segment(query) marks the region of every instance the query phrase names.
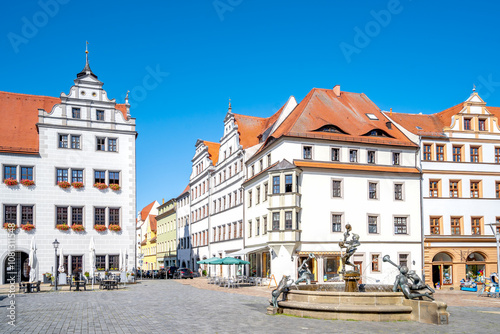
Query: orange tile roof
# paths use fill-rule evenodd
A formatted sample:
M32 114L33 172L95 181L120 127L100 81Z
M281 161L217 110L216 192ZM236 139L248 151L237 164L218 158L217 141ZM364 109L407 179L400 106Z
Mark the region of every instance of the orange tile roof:
M126 105L124 104L116 104L115 107L115 109L121 111L125 120L127 120L127 116Z
M380 110L365 94L342 92L339 97L330 89L320 89L314 88L308 94L273 133L271 137L278 138L285 136L328 139L332 140L349 141L401 146L418 146L412 142L395 126L388 128L386 124L389 120ZM327 125L332 125L346 133L337 133L316 131ZM381 130L389 136L370 136L366 135L372 130ZM372 120L367 117L366 113L375 115L378 120Z
M22 153L35 154L39 152L39 144L38 131L36 125L38 121L38 109L43 109L48 112L51 112L54 105L61 102L60 98L4 92L0 92L0 152Z
M298 160L294 160L294 164L299 167L325 168L330 169L354 170L361 171L382 172L405 173L415 173L419 174L420 172L417 168L413 167L406 167L384 166L375 165L359 164L346 164L326 162L318 162Z
M214 166L217 164L218 160L218 159L220 144L218 143L211 142L207 141L203 141L203 142L208 148L209 157L211 160Z
M190 188L190 185L188 184L181 194L177 197L179 197L188 192L189 192Z
M144 221L145 221L148 216L148 215L156 201L154 201L148 205L141 210L141 220Z
M154 215L149 215L150 227L151 231L156 231L157 229L157 223L156 216Z
M274 124L283 110L284 106L283 106L274 114L270 118L265 118L255 117L237 114L233 114L235 118L235 121L238 126L239 141L243 148L244 149L251 147L259 143L259 136L263 134L265 130Z

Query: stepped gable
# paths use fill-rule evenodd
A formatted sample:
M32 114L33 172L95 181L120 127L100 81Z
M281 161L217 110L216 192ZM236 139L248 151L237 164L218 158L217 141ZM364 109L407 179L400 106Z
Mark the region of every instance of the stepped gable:
M218 143L211 142L207 141L203 141L204 144L208 147L208 151L209 157L212 162L213 166L217 166L216 165L218 161L219 152L220 144Z

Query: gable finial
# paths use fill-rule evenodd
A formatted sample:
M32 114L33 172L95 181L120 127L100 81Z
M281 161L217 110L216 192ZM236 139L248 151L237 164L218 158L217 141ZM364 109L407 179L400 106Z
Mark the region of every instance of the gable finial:
M88 52L89 54L88 49L88 44L89 44L87 40L86 42L86 48L85 52L86 56L86 65L88 65Z
M230 97L229 100L228 111L231 112L232 110L231 101Z
M476 87L474 83L473 85L473 92L477 91L476 90Z

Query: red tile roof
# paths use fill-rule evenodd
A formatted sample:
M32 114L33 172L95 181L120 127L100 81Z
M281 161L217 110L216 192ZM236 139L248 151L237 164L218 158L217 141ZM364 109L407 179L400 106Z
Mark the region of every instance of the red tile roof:
M121 111L125 120L127 120L127 116L126 105L124 104L116 104L115 107L115 109Z
M141 220L144 221L145 221L148 216L148 215L156 201L154 201L142 209L140 214L141 216Z
M320 89L314 88L308 94L273 133L271 137L278 138L285 136L328 139L333 140L349 141L401 146L418 146L412 142L395 126L388 127L386 123L390 121L373 102L365 94L342 92L339 97L330 89ZM333 126L346 133L317 131L324 126ZM381 130L389 136L372 136L366 135L373 130ZM366 114L374 114L378 120L369 119Z
M218 159L220 144L218 143L211 142L207 141L203 141L203 142L208 148L209 157L211 160L214 166L217 164L218 160Z
M156 231L157 229L157 223L156 216L154 215L149 215L149 217L150 227L151 231Z
M177 197L179 197L186 193L190 191L190 185L188 184L181 194Z
M39 144L38 131L36 125L38 121L38 109L43 109L48 112L51 112L54 105L62 101L58 98L14 93L4 92L0 92L0 152L22 153L35 154L39 152Z
M275 114L268 118L255 117L237 114L234 114L236 124L238 125L238 131L240 144L242 145L243 149L259 144L259 135L263 134L265 131L267 129L275 123L282 111L284 107L281 107Z

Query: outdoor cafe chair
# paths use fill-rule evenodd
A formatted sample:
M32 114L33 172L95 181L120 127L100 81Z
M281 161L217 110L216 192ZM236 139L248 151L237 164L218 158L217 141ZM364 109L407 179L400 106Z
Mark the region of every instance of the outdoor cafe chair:
M23 284L24 283L19 282L19 292L26 292L27 288L27 285Z

